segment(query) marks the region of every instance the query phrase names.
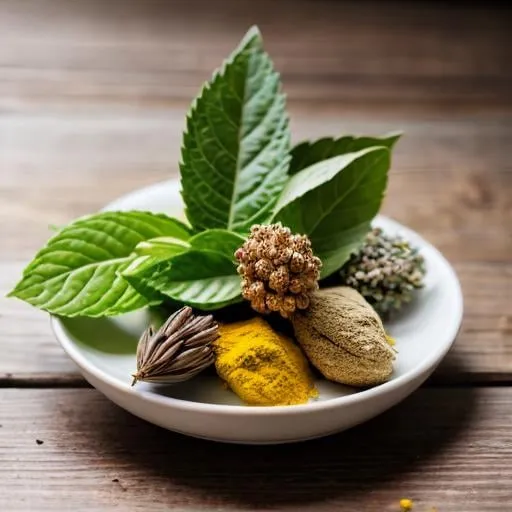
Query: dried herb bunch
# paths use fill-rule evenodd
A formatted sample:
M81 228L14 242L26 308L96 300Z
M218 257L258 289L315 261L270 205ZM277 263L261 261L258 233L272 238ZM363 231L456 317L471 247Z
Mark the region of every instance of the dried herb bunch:
M212 364L215 358L212 343L219 337L218 326L211 315L205 316L198 316L194 314L192 308L186 306L175 312L155 333L152 326L148 327L141 336L137 349L137 370L133 377L133 386L138 380L157 383L176 383L190 379Z
M409 242L398 236L394 237L386 235L381 228L375 228L366 235L365 242L361 249L351 257L341 270L340 274L343 282L359 291L378 313L384 315L401 307L412 300L413 292L423 286L423 280L426 271L424 259L419 253L417 248L411 246Z
M284 318L288 318L298 309L306 309L309 305L309 296L311 292L317 289L321 265L321 260L313 254L310 241L307 236L303 235L292 234L290 229L279 224L254 225L248 238L241 248L236 251L235 256L239 263L238 272L242 278L242 294L245 299L249 300L253 309L260 313L265 314L272 312L279 312Z

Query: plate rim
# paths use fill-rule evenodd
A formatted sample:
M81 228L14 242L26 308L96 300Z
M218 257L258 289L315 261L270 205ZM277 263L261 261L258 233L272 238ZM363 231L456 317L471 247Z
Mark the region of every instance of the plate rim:
M269 415L276 416L326 411L357 402L363 402L394 391L412 382L417 378L434 370L452 347L460 329L463 317L463 294L457 274L450 263L437 248L412 229L384 215L379 215L375 218L384 221L412 235L432 252L442 262L450 276L455 300L450 328L445 331L444 342L440 344L440 348L432 353L419 364L398 377L371 388L360 390L355 393L322 401L316 401L290 406L256 406L221 404L198 402L176 398L136 389L110 375L89 362L66 333L62 320L54 315L50 315L50 324L54 334L64 351L82 371L105 383L118 391L135 399L145 400L161 406L202 413L212 413L224 415L239 415L254 416ZM179 180L174 179L160 182L132 191L115 199L103 208L102 212L121 202L165 186L179 185Z

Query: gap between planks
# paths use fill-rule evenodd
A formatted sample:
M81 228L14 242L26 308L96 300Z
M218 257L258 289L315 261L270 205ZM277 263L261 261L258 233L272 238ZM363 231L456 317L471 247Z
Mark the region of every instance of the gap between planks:
M0 389L82 389L93 388L90 384L78 374L65 374L61 375L43 374L8 374L0 374ZM441 388L460 389L478 387L484 388L505 387L512 387L512 375L504 375L500 373L487 373L480 375L473 374L468 376L455 375L453 379L447 378L445 374L438 376L434 375L423 384L422 387L433 388Z

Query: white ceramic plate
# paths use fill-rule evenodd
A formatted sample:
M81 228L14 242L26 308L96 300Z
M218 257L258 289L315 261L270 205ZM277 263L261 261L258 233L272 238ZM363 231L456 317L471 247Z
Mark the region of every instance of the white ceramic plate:
M394 374L389 382L363 392L322 380L317 382L320 393L319 399L306 405L275 407L249 407L242 404L233 393L225 389L213 372L182 384L171 386L156 386L141 384L131 387L131 375L135 368L135 351L138 337L148 323L147 312L139 312L112 319L66 319L52 318L53 329L63 348L79 367L85 378L96 388L121 407L142 418L167 429L198 437L227 442L246 443L283 443L319 437L352 427L377 415L399 402L416 389L433 371L451 347L460 326L463 306L459 282L450 265L438 251L414 232L387 218L380 217L374 222L392 233L401 233L421 249L428 268L426 287L418 293L417 299L392 322L385 326L396 340L398 353ZM105 208L111 210L142 209L168 213L183 218L178 182L172 181L142 189L119 199Z

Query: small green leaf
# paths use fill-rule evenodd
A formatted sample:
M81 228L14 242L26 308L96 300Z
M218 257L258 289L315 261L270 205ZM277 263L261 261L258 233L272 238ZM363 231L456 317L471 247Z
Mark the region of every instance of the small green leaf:
M148 255L154 258L162 259L167 259L189 249L191 244L186 241L171 237L159 237L157 238L153 238L149 240L140 242L135 248L134 252L140 256Z
M289 174L292 175L314 164L327 159L349 153L356 152L372 147L381 146L387 147L391 150L402 134L398 131L381 137L367 137L345 136L337 139L328 137L319 139L313 142L309 141L305 141L295 146L291 151L291 158Z
M144 240L165 236L186 240L191 236L181 223L165 215L136 211L125 212L105 212L81 218L60 230L37 255L24 271L22 279L9 295L19 298L39 308L54 314L65 316L113 316L143 307L151 302L144 298L119 275L137 256L133 251Z
M218 228L246 233L253 224L268 220L274 205L286 182L289 157L290 136L285 108L285 98L281 91L280 77L274 69L269 56L263 51L262 38L257 28L253 27L246 35L239 46L205 86L194 102L187 117L187 125L182 144L181 180L182 194L186 207L186 216L196 231Z
M148 261L140 261L137 267L133 266L122 273L123 277L135 288L144 294L149 294L148 290L152 290L173 300L203 310L215 310L242 300L240 278L237 274L235 265L230 259L216 252L193 249L167 260L148 265Z
M341 267L349 257L351 253L359 247L370 227L371 221L378 212L385 192L387 181L387 174L390 164L390 151L384 147L372 147L364 150L335 157L315 164L293 175L278 202L273 220L281 222L295 232L308 235L312 243L315 254L323 260L322 277L326 277Z
M225 230L219 229L214 229L205 231L194 236L190 240L190 244L193 248L201 250L206 250L219 253L227 257L233 261L235 261L234 256L235 251L244 244L245 238L239 234Z
M134 258L118 274L125 281L151 304L158 304L164 301L165 297L155 288L151 286L144 276L153 275L154 270L159 264L171 262L173 258L162 259L148 255L143 255Z

